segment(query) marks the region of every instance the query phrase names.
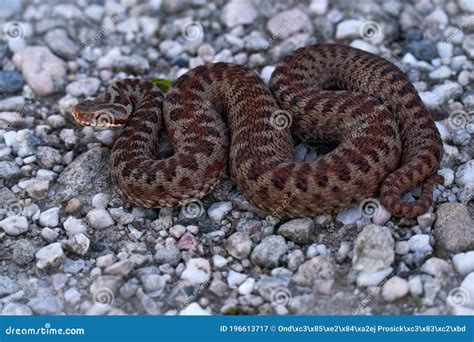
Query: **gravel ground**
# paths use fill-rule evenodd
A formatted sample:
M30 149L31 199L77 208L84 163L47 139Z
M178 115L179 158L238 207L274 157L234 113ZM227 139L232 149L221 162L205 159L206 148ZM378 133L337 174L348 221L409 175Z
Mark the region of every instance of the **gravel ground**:
M236 0L225 2L155 0L35 1L8 0L0 2L0 62L0 312L5 315L106 314L278 314L474 314L474 111L473 69L474 45L474 2L470 0L371 1L327 0L296 1ZM446 180L434 190L434 203L429 212L413 220L391 218L375 199L336 215L283 221L260 212L247 202L229 179L223 181L211 194L182 208L156 210L133 207L118 196L111 183L108 165L109 149L118 132L79 127L70 116L71 106L86 97L92 97L113 80L128 77L175 79L188 70L210 60L244 64L268 80L276 62L292 50L316 42L339 42L378 54L394 62L410 77L436 122L445 144L440 172ZM296 142L296 158L310 160L322 152L320 148ZM418 197L420 189L414 189L406 198Z

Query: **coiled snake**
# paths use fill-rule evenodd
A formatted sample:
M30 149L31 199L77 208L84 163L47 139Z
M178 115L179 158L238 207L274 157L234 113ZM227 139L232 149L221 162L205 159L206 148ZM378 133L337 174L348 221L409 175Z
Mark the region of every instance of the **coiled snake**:
M380 193L381 202L394 216L412 218L425 212L432 203L432 186L443 179L436 174L442 151L440 135L412 84L397 67L383 58L346 46L326 44L303 47L278 62L268 88L257 74L243 66L224 63L202 65L179 77L165 97L151 82L130 79L116 82L96 100L87 100L73 108L73 115L80 124L99 126L125 126L113 147L110 164L112 178L120 193L136 205L146 207L173 207L204 196L223 178L228 163L233 180L244 196L262 210L281 217L300 217L331 213L357 204L362 200ZM295 162L292 133L313 144L333 142L339 144L336 148L312 161ZM171 141L175 153L167 159L157 160L160 132L164 127ZM404 202L401 198L404 192L423 184L421 197L413 202Z

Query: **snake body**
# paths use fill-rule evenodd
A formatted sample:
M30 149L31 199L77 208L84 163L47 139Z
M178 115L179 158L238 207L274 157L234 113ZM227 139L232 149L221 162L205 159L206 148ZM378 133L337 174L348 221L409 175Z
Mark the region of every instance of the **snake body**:
M227 165L236 185L246 198L263 210L280 217L303 217L335 212L358 204L362 200L380 193L380 201L394 216L412 218L425 212L431 206L433 185L441 180L436 174L442 150L440 135L412 84L396 66L383 58L346 46L324 44L301 48L281 60L276 66L268 88L257 74L243 66L225 63L207 64L191 70L177 79L166 96L148 81L130 80L118 81L96 100L88 100L74 107L73 116L81 124L98 126L125 125L113 148L110 161L112 179L121 194L132 203L145 207L174 207L203 197L224 177ZM308 143L338 143L336 148L312 161L294 161L292 133ZM157 159L160 133L164 127L173 146L174 154L166 159ZM421 198L413 202L402 202L402 194L419 185L423 185Z

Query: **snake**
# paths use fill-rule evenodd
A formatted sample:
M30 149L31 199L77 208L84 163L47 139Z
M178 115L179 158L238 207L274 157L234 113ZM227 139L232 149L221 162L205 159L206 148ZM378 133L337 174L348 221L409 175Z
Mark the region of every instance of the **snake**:
M265 212L281 218L295 218L331 214L359 205L362 201L379 196L379 203L395 217L414 218L426 212L432 204L433 187L444 179L436 174L442 153L442 143L439 132L411 82L397 66L382 57L351 47L335 44L317 44L299 48L277 62L268 85L252 70L242 65L227 63L206 63L188 71L177 79L165 95L151 81L132 78L115 81L95 99L86 99L73 107L72 114L75 120L84 126L107 127L121 126L122 130L114 143L110 158L111 178L119 193L132 204L148 208L178 207L202 199L229 173L235 185L246 199ZM310 144L334 144L335 148L311 160L295 160L294 138ZM165 158L158 158L160 139L166 132L174 152ZM419 186L422 191L420 197L406 200L403 194Z

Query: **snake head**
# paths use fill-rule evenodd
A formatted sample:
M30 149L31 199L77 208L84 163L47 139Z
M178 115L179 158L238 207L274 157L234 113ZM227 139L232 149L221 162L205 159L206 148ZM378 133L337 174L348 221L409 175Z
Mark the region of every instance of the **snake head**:
M86 100L72 107L72 114L75 120L80 124L84 126L88 126L104 128L116 127L124 125L128 120L131 109L126 106L120 104L116 104L99 100Z

